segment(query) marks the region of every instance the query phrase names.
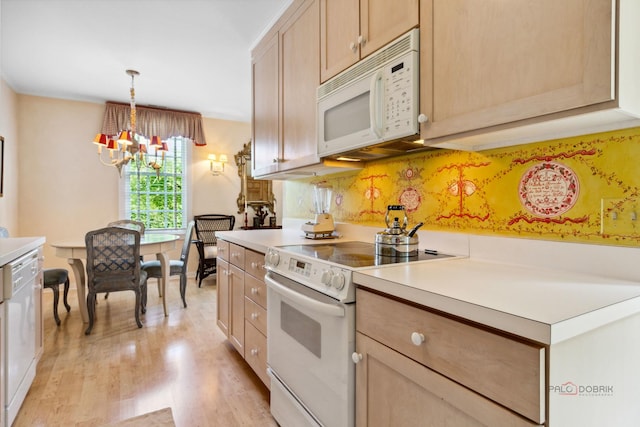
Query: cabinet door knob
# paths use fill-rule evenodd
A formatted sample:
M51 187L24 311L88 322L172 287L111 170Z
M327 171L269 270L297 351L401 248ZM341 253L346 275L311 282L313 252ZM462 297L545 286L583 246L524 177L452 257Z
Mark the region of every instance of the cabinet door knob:
M359 35L358 38L358 43L360 46L364 46L366 43L366 38L365 38L361 35Z
M257 262L253 262L252 261L251 266L253 269L257 269L259 265Z
M354 53L358 52L357 51L357 47L356 43L352 42L351 42L349 46L350 50Z
M422 334L417 332L413 332L411 335L411 340L414 345L419 346L423 343L425 342L425 336Z
M258 354L258 349L251 349L251 355L253 356L257 356Z
M252 295L254 295L258 294L258 289L254 287L252 287L250 292L251 292Z
M428 116L422 113L418 115L418 122L421 123L427 123L429 120Z
M256 320L258 318L258 314L256 313L251 313L251 318L252 320Z
M362 354L355 352L353 353L352 354L352 360L355 364L359 363L362 359Z

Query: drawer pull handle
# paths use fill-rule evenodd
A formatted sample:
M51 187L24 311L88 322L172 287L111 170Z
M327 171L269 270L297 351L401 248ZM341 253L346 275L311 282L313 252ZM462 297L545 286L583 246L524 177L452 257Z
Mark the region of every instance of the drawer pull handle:
M355 364L359 363L362 359L362 354L355 352L353 353L352 354L352 360L354 363Z
M419 346L423 343L425 342L425 336L422 334L417 332L413 332L411 335L411 340L414 345Z
M251 351L251 355L253 356L257 356L258 354L258 349L252 349Z
M252 320L256 320L258 317L258 313L254 313L256 312L252 313L251 314L251 318Z

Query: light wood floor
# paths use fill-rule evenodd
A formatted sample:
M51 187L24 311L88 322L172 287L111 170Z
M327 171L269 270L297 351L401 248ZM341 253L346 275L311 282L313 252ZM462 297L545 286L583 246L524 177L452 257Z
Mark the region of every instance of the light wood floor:
M226 339L215 324L215 280L203 282L201 289L190 278L187 291L187 308L183 309L178 290L178 282L173 280L167 285L169 317L165 317L154 280L150 280L147 313L142 316L143 328L136 328L133 312L134 296L132 292L111 293L106 301L99 295L97 318L91 336L84 336L85 327L80 318L75 290L70 291L69 300L72 310L68 314L60 300L59 311L62 323L56 328L52 313L52 292L44 290L44 353L38 365L36 377L13 426L99 426L171 406L176 426L277 426L269 412L268 391Z

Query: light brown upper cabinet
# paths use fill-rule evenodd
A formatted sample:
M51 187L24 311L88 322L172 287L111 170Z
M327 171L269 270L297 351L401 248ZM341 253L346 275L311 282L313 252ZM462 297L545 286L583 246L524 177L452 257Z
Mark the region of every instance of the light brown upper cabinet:
M638 16L640 12L639 2L606 0L509 0L422 0L420 13L421 47L421 110L429 119L421 127L421 135L430 145L444 140L450 144L435 145L450 148L478 149L529 142L625 127L622 123L631 118L622 110L639 112L640 90L634 78L624 76L639 70L637 24L630 22L630 16Z
M294 2L272 29L252 51L253 95L253 125L252 166L253 176L259 178L318 163L316 135L316 90L319 84L319 0L305 0Z
M320 76L322 83L355 63L418 25L419 21L419 0L320 0L320 50L321 56L320 63L321 69Z
M280 31L280 44L282 63L281 77L282 98L281 121L282 137L281 154L278 161L282 163L279 170L288 170L320 162L317 152L316 112L316 90L320 83L319 68L319 0L305 1L293 17L286 22Z
M267 174L277 170L277 160L279 156L280 135L279 120L280 91L279 86L279 34L276 32L265 37L256 47L252 53L253 104L252 109L252 139L254 143L252 145L251 166L253 177Z

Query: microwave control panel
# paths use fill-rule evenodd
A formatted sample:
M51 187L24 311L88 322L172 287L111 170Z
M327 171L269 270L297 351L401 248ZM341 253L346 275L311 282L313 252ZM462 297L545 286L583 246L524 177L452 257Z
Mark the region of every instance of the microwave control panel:
M384 75L385 104L384 109L385 121L384 126L386 139L391 139L397 133L406 134L407 129L417 129L417 115L413 112L418 111L419 90L418 83L419 79L418 60L417 52L412 52L409 53L385 66Z

